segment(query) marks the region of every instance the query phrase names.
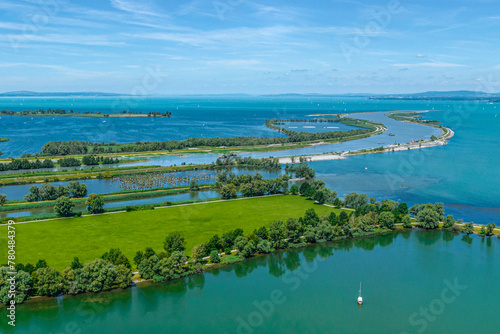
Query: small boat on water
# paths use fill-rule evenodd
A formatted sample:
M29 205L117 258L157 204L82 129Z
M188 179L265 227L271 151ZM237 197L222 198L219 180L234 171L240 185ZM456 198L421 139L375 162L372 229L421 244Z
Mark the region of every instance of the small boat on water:
M395 136L395 134L391 133L387 134L390 136Z
M358 305L361 306L363 303L363 299L361 295L361 281L360 283L359 296L357 300Z

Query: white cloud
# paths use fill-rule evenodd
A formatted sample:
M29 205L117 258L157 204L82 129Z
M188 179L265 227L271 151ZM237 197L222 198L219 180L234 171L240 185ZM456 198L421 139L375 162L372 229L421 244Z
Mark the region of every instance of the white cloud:
M429 61L431 62L427 62L408 64L394 64L393 66L405 68L427 67L432 68L443 68L462 67L466 67L466 65L461 64L449 63L434 61Z
M141 2L136 1L132 0L110 0L113 7L120 10L134 14L140 14L152 16L156 16L160 17L164 15L146 5Z
M232 66L239 67L237 66L242 66L255 65L260 64L260 61L256 60L251 60L253 59L247 60L243 59L239 60L234 60L229 59L225 60L221 60L205 61L202 62L208 65L215 65Z

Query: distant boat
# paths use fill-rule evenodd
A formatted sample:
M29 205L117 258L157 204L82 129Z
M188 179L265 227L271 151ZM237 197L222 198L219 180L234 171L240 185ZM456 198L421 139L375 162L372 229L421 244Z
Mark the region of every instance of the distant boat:
M357 300L358 305L360 305L360 307L363 303L363 299L361 295L361 281L360 283L359 296Z
M391 133L387 134L390 136L395 136L395 134Z

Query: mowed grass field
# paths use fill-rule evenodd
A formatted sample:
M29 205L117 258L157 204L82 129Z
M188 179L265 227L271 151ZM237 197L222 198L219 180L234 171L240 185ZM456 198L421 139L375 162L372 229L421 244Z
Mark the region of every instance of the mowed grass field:
M319 215L328 214L333 211L339 214L340 210L317 204L300 196L288 195L266 197L204 203L133 212L97 215L87 217L35 222L15 225L16 231L16 263L35 263L40 259L45 259L50 266L61 270L70 265L75 255L82 263L99 257L111 248L120 248L129 259L134 267L133 258L136 252L151 246L158 252L163 250L163 241L170 232L181 231L187 241L186 250L189 255L194 245L206 242L215 234L220 235L240 227L247 234L264 225L268 227L271 221L303 216L307 208L314 208ZM7 226L3 224L0 228L0 264L7 263Z

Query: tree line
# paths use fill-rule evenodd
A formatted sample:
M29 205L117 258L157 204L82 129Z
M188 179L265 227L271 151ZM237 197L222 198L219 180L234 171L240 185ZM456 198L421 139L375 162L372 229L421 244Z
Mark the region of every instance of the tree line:
M38 158L34 161L30 161L27 159L12 159L10 163L0 163L0 171L15 170L31 169L50 168L54 168L54 163L50 159L46 159L41 162Z
M52 184L46 183L39 187L34 185L29 188L29 193L24 196L24 199L29 202L46 201L55 200L61 197L84 198L87 194L87 186L76 181L70 181L66 186L60 185L57 187Z
M240 157L237 156L235 157L228 156L230 157L219 157L216 161L211 164L211 168L220 167L242 166L257 167L267 169L281 169L281 165L278 158L262 158Z
M45 260L39 260L35 265L18 263L15 268L15 299L9 294L10 284L8 280L11 276L10 272L14 271L9 266L5 265L0 268L0 302L7 304L13 299L18 304L33 296L56 296L60 294L76 294L88 292L98 292L115 288L126 288L132 284L132 275L130 262L122 252L118 249L113 249L105 253L98 259L81 264L79 258L76 256L70 266L66 268L61 272L54 268L49 267Z
M342 140L352 136L367 134L375 128L371 125L367 125L365 122L354 120L352 121L356 126L365 128L346 131L322 132L315 133L309 132L296 132L291 130L283 129L274 125L276 120L272 119L265 122L266 126L287 135L286 137L255 137L251 136L245 137L242 136L229 138L191 138L184 140L176 140L156 142L139 142L123 144L118 144L113 142L107 143L95 143L87 141L66 141L48 142L42 148L41 154L45 156L50 155L72 155L92 153L97 154L101 153L122 152L168 151L185 149L206 146L213 147L230 146L252 146L293 143L308 141L325 140L331 140L335 139Z
M192 248L191 257L186 255L186 242L182 232L172 232L165 237L162 252L156 252L153 248L149 247L136 253L133 260L142 278L159 282L178 278L201 272L207 262L216 263L225 262L221 255L236 255L237 259L248 258L258 253L265 254L279 249L319 242L351 238L394 229L398 216L404 228L412 228L409 212L415 215L420 227L430 229L438 228L428 217L442 219L444 230L454 229L455 221L451 215L444 217L443 203L416 205L408 209L407 204L388 200L377 201L363 194L351 193L346 196L343 203L338 198L335 192L324 187L324 181L316 180L312 183L298 189L303 197L311 189L315 190L314 196L323 188L330 192L327 201L336 202L354 208L351 212L342 211L337 215L334 211L327 215L319 216L314 208L307 209L304 216L270 222L269 227L263 226L246 235L240 227L220 235L215 234L204 243L196 245ZM45 260L40 260L35 264L16 264L15 302L20 303L32 296L54 296L61 293L74 294L89 292L98 292L115 288L126 288L132 284L131 262L119 249L111 249L98 259L81 264L76 256L71 265L61 272L49 267ZM0 270L0 302L7 304L11 301L9 277L14 268L3 266ZM486 236L494 235L495 224L489 224L481 229L480 235ZM462 227L461 232L468 234L474 233L472 222Z
M72 167L84 165L90 166L95 165L104 164L102 165L109 164L116 164L120 162L118 158L114 159L110 157L97 156L93 155L86 155L80 160L72 157L68 158L63 158L58 160L58 164L62 167Z
M56 114L61 115L74 114L78 115L80 114L85 115L94 114L101 115L101 113L105 117L110 117L111 113L92 112L88 111L82 112L74 112L71 108L68 112L64 109L50 109L27 110L19 111L18 112L10 110L1 110L0 115L12 116L19 115L23 116L36 115L49 115ZM146 113L147 117L165 117L170 118L172 115L172 113L168 111L164 112L150 112ZM139 115L144 113L125 110L120 113L123 114L128 114Z
M50 168L54 168L55 166L52 160L48 159L41 161L38 158L34 161L30 161L25 158L20 159L13 159L8 163L0 163L0 171L15 170L26 170L33 169ZM91 165L108 164L115 164L120 162L118 158L114 159L109 157L98 156L92 155L85 155L81 160L74 158L63 158L58 160L57 163L62 167L72 167L84 165L91 166Z

